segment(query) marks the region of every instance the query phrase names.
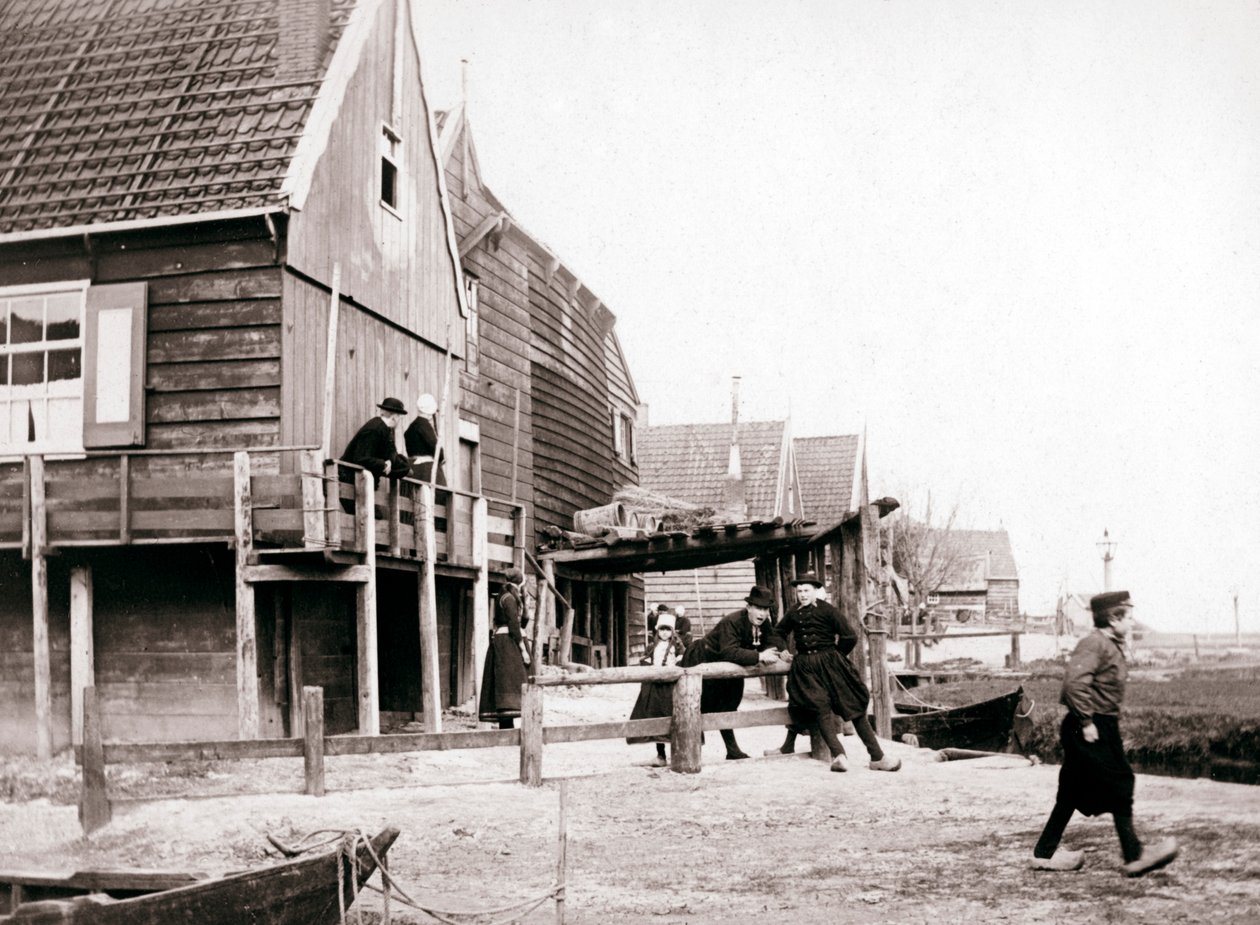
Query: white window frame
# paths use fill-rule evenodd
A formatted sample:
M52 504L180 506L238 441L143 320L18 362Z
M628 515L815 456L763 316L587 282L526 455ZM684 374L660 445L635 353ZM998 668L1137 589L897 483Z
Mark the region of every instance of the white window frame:
M383 121L379 138L380 155L377 176L377 192L381 207L400 220L403 216L400 208L403 198L403 176L402 137L394 127ZM384 176L384 166L387 162L394 171L394 188L395 202L391 203L379 195L382 191Z
M62 380L53 391L64 394L52 394L48 388L46 367L43 396L32 396L23 400L42 399L45 403L44 421L48 421L47 400L52 399L77 399L78 412L76 416L71 440L51 441L46 439L19 443L0 441L0 458L12 459L25 454L79 455L83 453L83 414L85 362L86 294L91 281L83 279L47 283L0 287L0 299L7 300L29 296L77 292L79 300L79 336L74 339L55 341L42 340L36 343L20 345L16 350L8 342L11 332L11 324L6 325L5 343L0 345L0 356L7 358L16 354L41 351L47 352L52 344L59 349L77 348L80 353L80 374L77 380ZM14 398L6 381L0 388L0 413L9 419ZM3 376L7 381L8 368L3 366Z

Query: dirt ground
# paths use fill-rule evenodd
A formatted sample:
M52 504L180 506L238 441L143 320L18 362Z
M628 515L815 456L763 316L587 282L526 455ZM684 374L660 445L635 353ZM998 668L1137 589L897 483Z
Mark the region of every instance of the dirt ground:
M313 829L398 826L403 832L390 854L391 868L413 897L431 906L466 911L504 905L544 893L556 876L560 778L567 780L567 922L726 924L749 921L944 923L1260 922L1260 788L1142 775L1137 798L1138 831L1152 838L1173 833L1183 842L1183 856L1166 870L1133 881L1120 876L1117 844L1108 819L1074 821L1066 846L1087 849L1086 868L1069 874L1035 873L1026 868L1032 844L1053 799L1057 769L1012 756L960 762L934 762L932 752L889 744L905 766L895 774L869 771L859 739L846 738L853 768L843 775L805 757L726 761L719 737L710 735L699 775L681 775L645 766L653 747L599 741L546 747L543 788L527 789L516 783L518 756L511 748L328 759L328 795L303 796L301 760L279 759L182 769L158 783L212 796L123 804L109 825L88 839L81 837L74 806L40 801L0 804L0 869L53 869L132 866L217 872L272 862L265 833L292 840ZM622 686L547 691L548 724L625 717L637 688ZM741 729L741 745L755 755L781 741L780 728ZM555 906L546 902L519 922L555 922ZM769 706L752 680L743 709ZM432 921L394 905L394 923ZM135 791L139 770L124 771L118 790ZM367 894L358 905L380 913L380 898Z

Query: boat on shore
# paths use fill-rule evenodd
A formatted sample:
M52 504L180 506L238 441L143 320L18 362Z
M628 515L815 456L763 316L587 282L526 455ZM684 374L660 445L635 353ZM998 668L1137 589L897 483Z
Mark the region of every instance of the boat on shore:
M193 925L337 925L356 897L360 887L374 872L399 834L398 828L387 827L373 837L348 835L331 847L267 867L215 877L151 871L94 871L57 875L0 871L0 904L0 925L167 925L172 922Z
M1020 709L1024 694L1022 686L1014 691L995 698L955 707L939 706L921 703L895 702L896 711L891 718L893 740L898 741L911 741L922 747L931 749L958 748L982 751L1002 751L1010 741L1017 713L1026 713L1028 708Z

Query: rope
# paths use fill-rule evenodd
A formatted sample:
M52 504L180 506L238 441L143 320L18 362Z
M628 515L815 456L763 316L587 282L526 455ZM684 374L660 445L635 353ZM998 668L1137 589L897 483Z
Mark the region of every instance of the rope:
M543 893L501 906L484 909L445 909L425 905L413 898L389 871L367 835L362 829L350 830L323 829L310 832L292 846L269 834L266 839L282 853L291 857L341 841L342 845L337 857L339 925L346 925L348 908L343 888L345 865L349 864L352 885L351 902L361 889L371 890L382 895L387 911L391 897L445 925L508 925L550 900L555 900L564 895L565 884L557 881ZM381 875L383 887L378 887L366 881L360 882L358 876L361 870L358 860L359 850L365 850L371 857ZM355 923L362 925L362 910L356 906L353 910ZM314 841L315 836L332 833L332 837Z
M921 706L927 707L935 710L944 709L946 708L938 704L933 704L923 700L916 695L912 690L904 686L897 676L891 672L889 673L894 682L901 692L907 695L911 701Z
M1029 697L1028 699L1030 704L1026 713L1019 713L1017 709L1015 714L1016 718L1028 718L1032 713L1036 705L1036 702L1034 698Z

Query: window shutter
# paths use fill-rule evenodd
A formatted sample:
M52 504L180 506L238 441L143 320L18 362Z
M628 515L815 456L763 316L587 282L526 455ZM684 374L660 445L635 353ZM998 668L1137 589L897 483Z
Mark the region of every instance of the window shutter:
M140 282L89 287L87 291L84 342L83 444L85 448L124 447L144 446L145 432L144 386L147 319L147 283Z

